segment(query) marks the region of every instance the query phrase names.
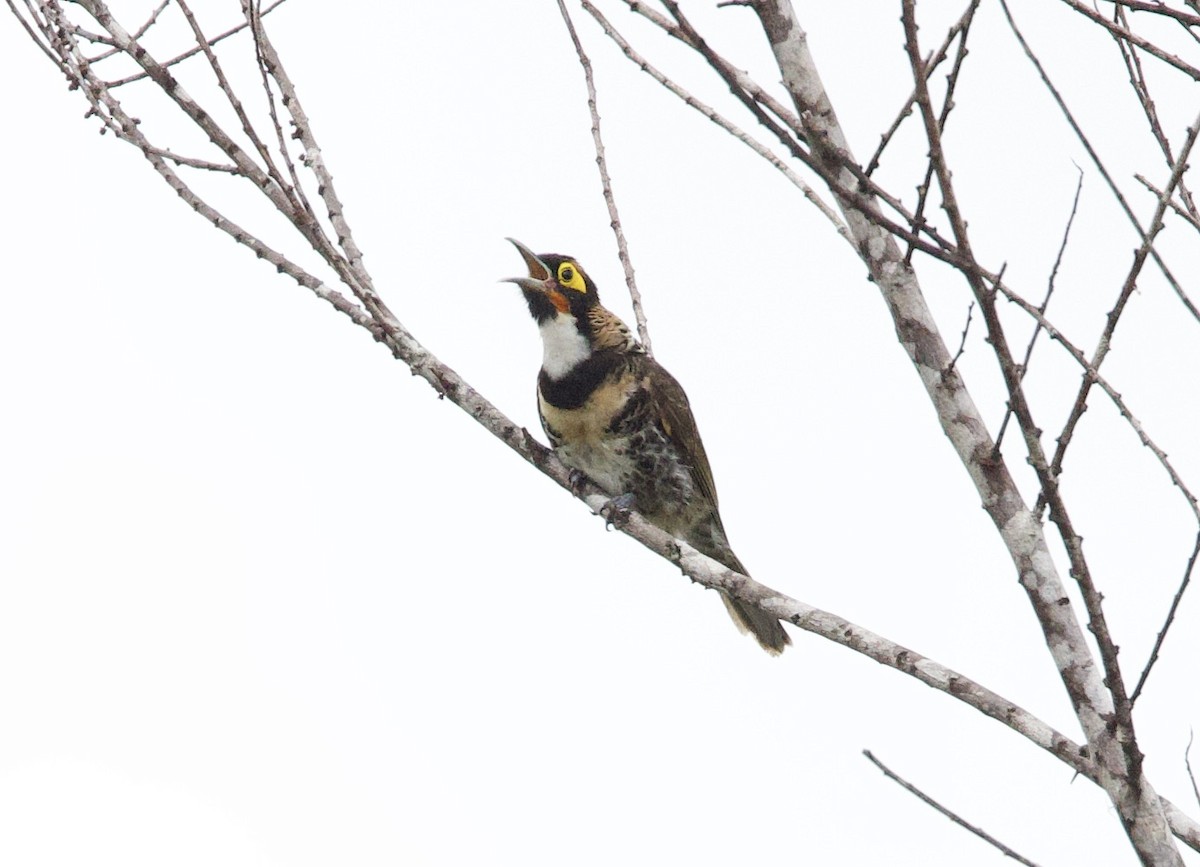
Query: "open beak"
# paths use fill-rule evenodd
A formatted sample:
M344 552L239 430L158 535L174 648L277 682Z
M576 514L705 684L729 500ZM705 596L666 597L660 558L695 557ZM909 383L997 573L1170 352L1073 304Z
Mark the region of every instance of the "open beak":
M545 292L551 285L551 273L548 267L529 248L512 238L507 238L507 240L515 246L525 262L529 273L527 277L504 278L501 282L510 282L532 291Z

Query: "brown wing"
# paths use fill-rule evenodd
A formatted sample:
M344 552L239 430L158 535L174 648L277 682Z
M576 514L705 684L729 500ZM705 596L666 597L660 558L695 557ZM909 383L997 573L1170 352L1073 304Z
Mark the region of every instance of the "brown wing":
M657 410L662 428L688 464L695 487L712 505L714 513L718 507L718 498L709 462L686 395L682 387L669 372L651 358L645 357L647 381L653 405Z

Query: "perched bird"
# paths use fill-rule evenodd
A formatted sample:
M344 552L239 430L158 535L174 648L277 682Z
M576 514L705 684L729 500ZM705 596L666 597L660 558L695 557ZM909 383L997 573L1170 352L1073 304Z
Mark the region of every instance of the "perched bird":
M587 476L622 506L636 508L646 519L736 572L747 573L729 545L721 520L712 472L684 390L669 372L648 355L623 322L599 303L596 286L572 257L537 253L509 238L525 260L529 276L508 279L520 286L540 332L544 353L536 392L541 423L556 453L566 466ZM779 654L791 641L778 619L722 593L723 601L738 628L753 635L768 653Z

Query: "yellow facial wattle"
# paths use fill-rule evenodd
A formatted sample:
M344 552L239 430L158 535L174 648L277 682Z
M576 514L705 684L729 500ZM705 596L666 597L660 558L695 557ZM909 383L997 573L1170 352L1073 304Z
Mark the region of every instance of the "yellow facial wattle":
M583 293L587 293L586 283L577 265L571 261L564 261L558 267L556 277L557 281L562 287L574 290Z

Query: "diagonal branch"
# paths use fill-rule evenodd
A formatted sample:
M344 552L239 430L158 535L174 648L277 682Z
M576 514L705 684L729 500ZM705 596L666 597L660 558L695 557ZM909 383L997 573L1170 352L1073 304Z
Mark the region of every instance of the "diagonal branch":
M954 105L954 93L963 64L967 54L967 42L974 13L973 5L963 17L955 59L951 71L947 77L947 89L942 108L938 118L939 135L944 134L947 120ZM924 179L918 187L918 201L915 210L915 218L914 229L924 223L924 214L934 170L934 164L932 160L927 165ZM932 74L932 70L926 62L921 64L923 79L919 87L914 85L913 100L917 100L922 91L928 96L928 81ZM914 248L910 245L905 255L905 263L911 263Z
M1178 57L1163 50L1156 45L1103 16L1091 6L1078 0L1060 0L1069 7L1107 30L1112 34L1145 51L1149 54L1183 72L1196 81L1200 81L1200 70L1187 63Z
M1158 200L1156 208L1142 244L1137 250L1113 308L1107 315L1105 327L1090 360L1090 367L1097 370L1106 358L1111 346L1111 340L1126 304L1136 287L1138 278L1147 258L1153 249L1154 240L1163 226L1163 221L1169 202L1187 167L1187 162L1200 130L1200 114L1190 128L1167 183ZM1094 380L1089 372L1085 374L1074 404L1060 435L1051 466L1051 471L1056 479L1061 474L1063 458L1070 444L1076 427L1086 409L1088 396Z
M926 75L931 76L938 66L946 59L949 48L957 35L970 25L980 0L971 0L967 8L957 21L949 29L940 47L926 63ZM890 127L882 134L880 143L866 166L865 173L870 176L878 167L884 151L906 118L911 114L915 100L915 89L907 98Z
M1039 314L1044 316L1053 293L1058 272L1063 259L1077 212L1083 185L1083 171L1079 168L1079 175L1071 209L1059 248L1048 279L1046 292L1042 302L1037 309ZM1043 329L1040 320L1035 326L1020 367L1020 376L1022 380L1028 371L1031 358L1038 337ZM1012 416L1012 407L1008 404L996 437L995 449L998 456L1007 426Z
M1189 586L1200 550L1200 533L1198 533L1193 549L1186 565L1183 577L1172 601L1162 627L1159 631L1147 662L1131 695L1131 703L1136 702L1141 693L1154 666L1159 658L1160 652L1167 634L1174 622L1176 614L1183 597Z
M198 45L162 62L163 68L169 68L196 55L203 50L202 46ZM207 40L207 45L211 47L247 28L248 24L243 22ZM150 77L148 72L144 71L124 78L109 82L108 86L113 89ZM275 0L270 5L262 9L260 15L265 16L283 4L287 0ZM142 27L132 35L135 40L139 39L144 34L146 27Z
M689 106L732 135L768 162L782 174L828 219L840 236L853 246L853 241L846 226L836 212L801 178L779 157L743 130L674 82L638 53L597 8L587 0L582 0L582 7L593 16L607 35L633 63Z
M1024 857L980 828L970 823L932 798L910 783L899 776L874 756L870 750L864 750L862 754L886 776L923 802L955 823L986 842L1008 857L1027 867L1039 867L1036 863Z
M1067 105L1064 98L1050 79L1044 67L1018 27L1005 0L1000 0L1001 8L1008 24L1026 56L1038 72L1040 78L1063 114L1065 119L1105 181L1121 209L1134 228L1139 240L1145 242L1147 235L1129 203ZM1163 275L1181 297L1186 297L1178 283L1157 251L1152 246L1150 254Z

